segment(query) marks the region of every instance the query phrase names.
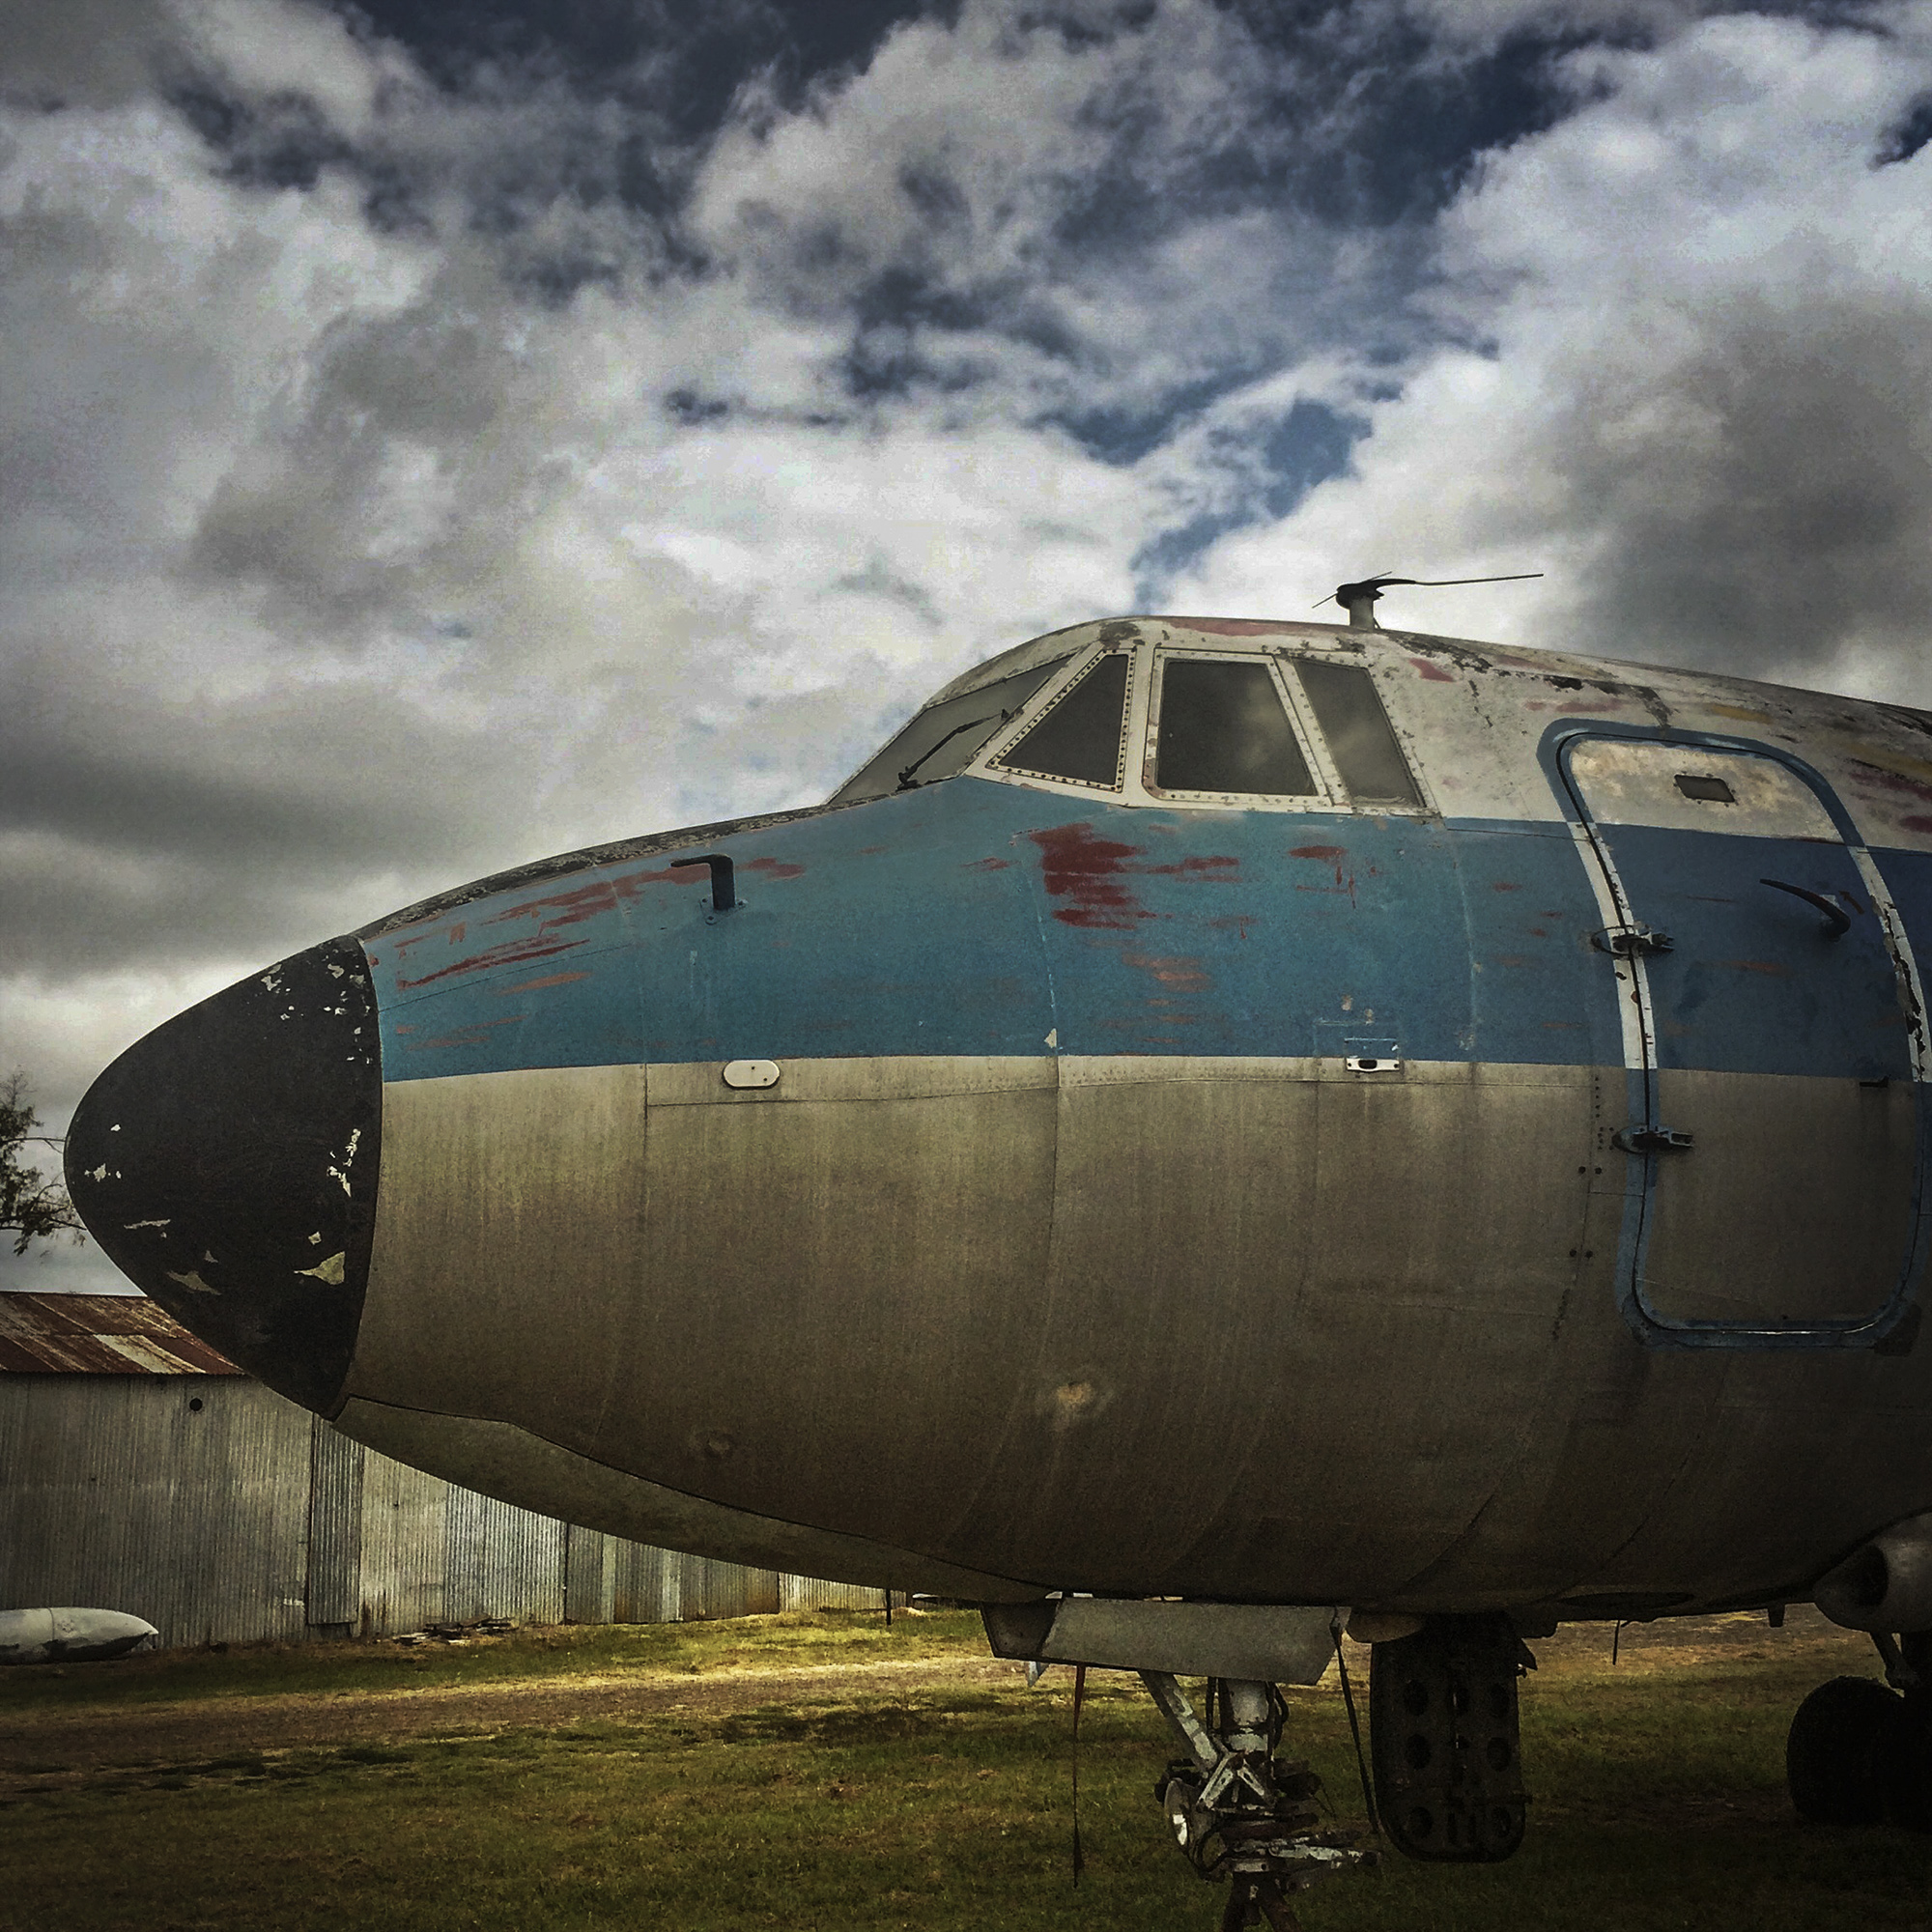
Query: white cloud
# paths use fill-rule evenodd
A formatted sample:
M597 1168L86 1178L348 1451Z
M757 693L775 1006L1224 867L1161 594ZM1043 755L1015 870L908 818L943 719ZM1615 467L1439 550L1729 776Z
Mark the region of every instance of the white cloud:
M1932 242L1924 224L1932 151L1898 166L1872 165L1881 134L1932 81L1921 9L1898 14L1893 36L1822 32L1797 22L1733 18L1705 22L1657 52L1579 54L1576 74L1602 98L1498 156L1443 218L1436 311L1453 334L1484 348L1445 347L1370 413L1374 428L1350 473L1321 487L1279 526L1245 530L1205 559L1188 599L1234 607L1284 601L1321 569L1450 576L1544 566L1543 585L1389 596L1387 621L1859 688L1932 705L1919 641L1932 581L1922 536L1932 503Z

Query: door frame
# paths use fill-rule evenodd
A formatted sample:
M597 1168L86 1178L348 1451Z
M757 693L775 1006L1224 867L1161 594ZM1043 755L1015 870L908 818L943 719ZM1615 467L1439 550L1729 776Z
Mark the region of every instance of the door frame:
M1929 1238L1928 1175L1932 1173L1932 1047L1927 1044L1923 987L1903 919L1854 820L1826 778L1804 760L1776 746L1748 738L1664 726L1634 726L1590 718L1554 721L1539 744L1539 758L1570 830L1606 928L1634 924L1621 876L1570 773L1570 753L1592 738L1704 749L1765 757L1791 772L1814 794L1835 827L1869 896L1891 956L1903 1011L1914 1018L1908 1030L1916 1135L1910 1234L1900 1273L1889 1296L1871 1314L1787 1324L1732 1319L1662 1318L1644 1299L1642 1284L1660 1154L1605 1150L1643 1164L1639 1184L1626 1194L1616 1264L1616 1302L1627 1324L1648 1347L1763 1350L1877 1348L1898 1332L1894 1349L1910 1347L1920 1311L1913 1293L1925 1269ZM1641 952L1627 958L1605 953L1615 982L1630 1122L1658 1127L1656 1031L1647 969Z

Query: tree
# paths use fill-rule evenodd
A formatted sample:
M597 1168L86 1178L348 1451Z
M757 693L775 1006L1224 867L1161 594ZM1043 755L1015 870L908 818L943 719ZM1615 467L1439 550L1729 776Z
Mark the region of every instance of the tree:
M16 1070L0 1082L0 1233L14 1232L14 1254L23 1256L32 1242L50 1240L66 1233L76 1241L84 1240L83 1224L59 1180L44 1179L39 1170L22 1164L21 1154L29 1140L43 1139L33 1132L40 1122L30 1103L30 1087L24 1071Z

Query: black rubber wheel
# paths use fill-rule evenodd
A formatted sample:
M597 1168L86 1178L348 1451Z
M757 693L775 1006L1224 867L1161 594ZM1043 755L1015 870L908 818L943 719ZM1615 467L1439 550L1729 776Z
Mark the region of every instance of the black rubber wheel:
M1894 1759L1893 1735L1904 1723L1904 1700L1876 1679L1841 1676L1818 1688L1804 1700L1791 1723L1786 1751L1787 1783L1798 1815L1813 1823L1847 1826L1877 1824L1888 1816L1888 1784L1896 1784L1902 1793L1912 1780L1902 1769L1894 1778L1886 1775Z
M1877 1757L1877 1771L1887 1816L1891 1823L1916 1833L1932 1833L1932 1715L1921 1696L1901 1701L1901 1708L1883 1734Z

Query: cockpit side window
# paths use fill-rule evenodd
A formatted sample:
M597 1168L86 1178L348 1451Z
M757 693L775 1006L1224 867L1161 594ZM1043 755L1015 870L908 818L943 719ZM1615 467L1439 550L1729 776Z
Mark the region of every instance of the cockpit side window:
M1168 656L1162 667L1153 782L1157 790L1297 797L1319 792L1269 666L1262 661Z
M882 797L952 777L965 768L999 728L1013 718L1027 699L1066 663L1065 656L924 708L860 771L834 793L828 804L840 805Z
M1419 806L1423 802L1371 676L1365 668L1303 657L1294 666L1342 783L1353 802Z
M1050 703L1034 724L988 764L988 769L1113 790L1121 789L1124 771L1127 700L1130 693L1132 654L1113 651L1102 656Z

